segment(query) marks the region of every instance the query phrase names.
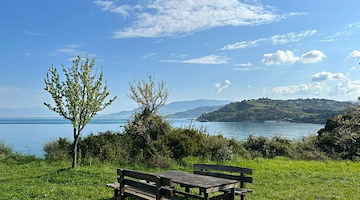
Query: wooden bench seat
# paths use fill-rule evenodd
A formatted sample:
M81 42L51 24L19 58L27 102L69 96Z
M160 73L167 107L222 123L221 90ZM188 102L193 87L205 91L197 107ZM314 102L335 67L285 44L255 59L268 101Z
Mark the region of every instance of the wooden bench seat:
M240 184L239 183L239 188L235 188L235 195L240 196L240 200L245 200L245 195L253 191L252 189L247 189L246 187L246 183L251 183L253 182L253 178L247 175L252 175L252 169L248 168L239 167L231 166L218 165L208 164L195 164L194 167L194 174L217 177L222 178L236 180L238 180ZM232 191L229 189L223 189L222 192L226 193L230 193Z
M119 200L124 200L131 196L136 197L142 199L154 200L167 199L172 199L174 192L172 185L171 179L133 170L117 169L118 179L118 183L112 183L105 185L113 189L114 189L114 199Z

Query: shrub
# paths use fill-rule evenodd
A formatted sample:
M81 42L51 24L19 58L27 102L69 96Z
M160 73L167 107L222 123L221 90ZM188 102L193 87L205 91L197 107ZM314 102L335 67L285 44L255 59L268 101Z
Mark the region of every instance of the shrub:
M64 138L59 138L59 139L51 141L47 143L43 146L43 150L45 151L45 157L46 159L55 160L65 160L70 159L72 150L71 149L71 143L68 139Z
M184 157L191 156L198 154L199 150L201 147L200 143L205 137L197 130L193 128L189 127L190 128L177 128L167 133L163 139L165 144L168 148L172 157L175 159L179 159Z
M353 114L346 114L329 119L326 124L324 128L318 131L318 146L329 155L334 158L338 157L344 159L352 159L357 160L360 156L360 116Z
M211 160L218 161L222 161L229 160L232 158L233 154L233 148L230 144L229 141L230 140L225 138L221 135L217 135L213 136L207 136L204 147L206 148L202 149L205 151L202 156L203 157L208 156Z
M160 116L155 113L136 113L133 120L129 120L127 124L124 127L124 134L131 139L130 140L132 147L130 153L131 158L138 158L143 159L147 161L153 157L158 149L159 145L155 146L154 141L160 140L165 134L171 131L171 126L169 122L164 119L164 117ZM139 151L140 148L144 151ZM163 149L163 147L160 148Z
M296 153L297 154L293 155L293 158L299 159L314 160L323 160L327 159L327 157L324 151L321 150L318 146L318 139L316 135L309 135L307 136L302 138L295 143Z
M6 145L3 141L0 140L0 156L8 156L13 154L13 150L11 146Z
M268 158L272 158L278 156L283 156L292 157L294 154L295 149L295 145L294 142L286 138L280 136L276 136L270 139L267 138L262 136L258 137L254 137L253 135L250 135L246 141L244 145L247 150L249 150L253 157L260 156Z
M111 162L128 163L129 161L129 156L128 152L129 146L129 138L119 133L109 131L101 132L96 135L91 134L80 140L79 145L81 152L81 158L84 163L92 159L97 159L101 161Z

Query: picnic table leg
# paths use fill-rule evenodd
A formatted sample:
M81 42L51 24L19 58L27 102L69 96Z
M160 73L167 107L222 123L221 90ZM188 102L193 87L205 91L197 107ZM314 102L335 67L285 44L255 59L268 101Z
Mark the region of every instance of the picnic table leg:
M204 200L209 200L209 197L207 192L205 190L204 195Z
M118 198L119 192L119 190L118 189L114 189L114 195L113 199L116 200L120 199Z
M235 188L231 188L230 193L230 200L235 200Z

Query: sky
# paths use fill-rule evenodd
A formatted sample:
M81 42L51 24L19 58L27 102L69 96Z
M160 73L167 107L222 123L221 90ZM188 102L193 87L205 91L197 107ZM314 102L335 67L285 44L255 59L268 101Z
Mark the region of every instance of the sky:
M38 0L0 0L0 108L42 107L44 101L51 102L51 97L44 89L44 79L51 66L61 69L61 63L70 68L73 60L76 56L96 58L96 69L102 68L112 96L117 96L117 100L103 112L110 113L132 109L137 106L127 96L129 92L129 84L134 80L143 80L150 74L158 81L165 81L170 93L169 102L202 99L232 100L237 101L267 97L275 99L312 98L323 98L343 101L356 100L360 93L360 0L304 0L300 1L282 0L275 1L265 0L97 0L60 0L56 1Z

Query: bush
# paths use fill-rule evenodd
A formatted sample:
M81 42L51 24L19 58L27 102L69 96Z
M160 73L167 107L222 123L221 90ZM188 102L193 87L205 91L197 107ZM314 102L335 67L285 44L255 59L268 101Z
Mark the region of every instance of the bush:
M3 141L0 140L0 156L5 156L5 157L13 154L13 150L11 146L6 145Z
M129 120L127 124L124 127L124 135L130 138L131 145L130 154L131 158L134 158L146 161L149 161L155 154L160 149L165 149L160 144L154 144L155 141L160 140L167 133L171 131L171 126L169 122L164 119L165 118L154 113L136 113L133 120ZM138 150L142 149L142 151Z
M167 133L163 139L165 144L168 148L173 159L180 159L184 157L191 156L198 154L199 150L202 146L198 144L205 138L198 130L188 127L190 128L177 128Z
M71 142L68 139L64 138L59 138L59 139L51 141L47 143L43 146L43 150L45 151L45 157L46 159L55 160L67 160L71 158L71 154L72 150L71 146L72 146Z
M250 135L246 141L244 145L245 147L254 157L259 156L268 158L272 158L278 156L284 156L291 157L294 155L295 151L295 146L294 142L286 138L280 136L276 136L271 139L262 136L258 137L254 137L253 135Z
M315 160L323 160L327 159L327 157L324 151L321 150L318 146L318 139L316 135L310 135L300 139L300 140L296 142L296 153L294 156L294 158L298 159Z
M79 148L81 151L80 155L83 162L90 162L91 165L91 159L97 159L101 161L110 162L116 162L125 164L129 162L129 154L128 152L130 147L129 143L129 138L122 134L108 131L104 132L101 132L96 135L92 134L89 135L79 141Z
M318 131L318 146L330 156L334 158L350 159L357 160L360 156L360 116L353 114L347 114L345 115L338 116L328 120L324 128Z
M227 139L220 135L213 136L206 134L204 130L191 127L185 128L176 128L164 136L165 144L168 148L172 157L177 160L181 159L185 157L195 156L212 159L210 160L221 161L231 159L234 153L233 148L234 148L233 143L230 143L231 140Z
M206 141L205 139L204 152L201 156L205 158L207 158L204 156L208 156L211 160L218 161L222 161L229 160L232 158L233 154L233 146L230 145L229 141L230 140L225 138L221 135L217 135L213 136L207 136Z

